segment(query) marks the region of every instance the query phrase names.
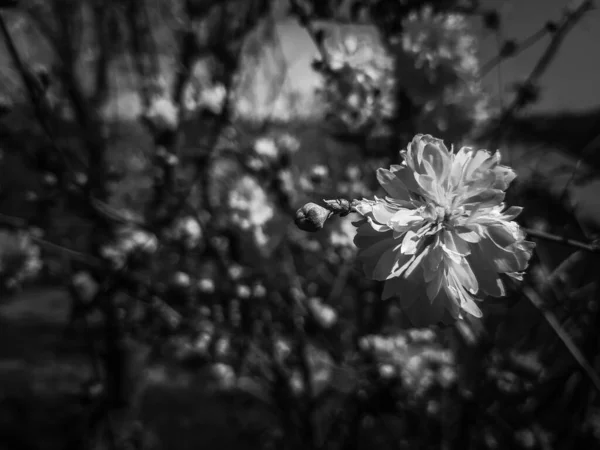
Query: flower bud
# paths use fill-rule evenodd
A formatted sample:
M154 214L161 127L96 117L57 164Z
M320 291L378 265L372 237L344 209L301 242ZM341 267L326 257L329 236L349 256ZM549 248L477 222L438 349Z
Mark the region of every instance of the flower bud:
M331 214L329 210L312 202L306 204L296 212L295 224L303 231L314 232L323 228L324 224Z

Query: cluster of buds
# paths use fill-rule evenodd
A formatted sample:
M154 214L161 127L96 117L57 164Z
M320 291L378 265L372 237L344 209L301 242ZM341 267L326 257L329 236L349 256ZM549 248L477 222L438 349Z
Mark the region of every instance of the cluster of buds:
M114 240L101 248L101 255L105 258L117 269L122 267L134 258L138 257L144 258L155 253L158 249L158 239L154 234L133 226L126 225L121 227L116 231Z
M327 113L341 123L342 132L362 132L373 128L377 123L392 118L395 108L393 66L393 60L384 49L380 42L375 42L375 36L370 34L344 34L342 30L338 30L343 36L335 36L333 32L328 33L324 41L328 59L326 64L318 58L313 66L324 75L324 87L321 92Z
M404 332L389 336L373 335L364 337L360 342L360 349L370 355L377 365L379 377L386 382L398 382L401 389L414 401L425 399L431 390L436 388L448 389L456 385L458 376L454 354L439 343L436 334L430 329L411 329Z
M402 89L407 92L411 101L421 112L416 120L418 126L434 126L440 131L452 130L469 131L471 127L483 124L490 116L488 100L483 90L479 74L479 65L477 39L467 16L457 13L434 12L428 5L420 11L409 14L402 22L402 34L391 38L392 47L398 61L396 77L402 85Z

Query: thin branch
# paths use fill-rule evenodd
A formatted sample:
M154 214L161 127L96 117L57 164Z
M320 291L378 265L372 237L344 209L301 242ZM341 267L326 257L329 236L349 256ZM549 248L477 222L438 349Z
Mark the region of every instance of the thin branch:
M65 154L56 143L56 139L52 129L46 118L42 100L32 78L25 65L21 57L10 32L7 26L2 13L0 11L0 27L6 46L26 89L31 103L34 108L36 118L51 144L63 161L66 166L70 168L69 160Z
M501 47L497 55L487 62L482 65L479 76L482 78L484 77L499 64L507 60L517 56L542 39L550 31L547 23L544 27L534 33L519 43L515 45L514 49L507 54L506 55Z
M583 250L594 253L600 253L600 245L593 243L587 243L568 238L568 237L558 235L538 230L527 228L523 228L523 231L530 236L541 239L566 245L575 248Z
M593 0L587 0L581 2L576 9L567 9L564 14L561 20L557 25L551 40L549 44L523 85L527 87L533 87L549 67L551 63L556 56L567 35L582 18L587 12L593 9ZM496 141L506 130L505 126L513 117L515 113L526 105L527 89L520 89L510 105L502 114L496 126L496 135L492 138L492 142Z
M583 353L561 325L557 317L549 310L545 307L543 299L538 295L536 291L529 286L523 286L522 291L523 295L541 312L547 322L562 342L586 375L591 381L598 392L600 392L600 377L595 371L591 364L588 362Z

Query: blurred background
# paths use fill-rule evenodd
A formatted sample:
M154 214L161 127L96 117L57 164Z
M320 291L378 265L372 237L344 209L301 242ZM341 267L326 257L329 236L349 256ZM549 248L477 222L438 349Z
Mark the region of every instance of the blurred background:
M600 89L600 17L593 1L533 0L0 0L0 337L0 449L367 449L551 449L600 448L598 261L600 250ZM355 260L353 214L332 218L314 234L295 226L296 211L308 202L381 196L375 169L400 163L400 153L417 133L431 134L457 149L465 145L499 151L518 176L507 191L506 204L525 207L517 221L538 245L522 283L507 285L507 297L483 301L484 319L416 329L392 301L380 301L382 284L365 279Z

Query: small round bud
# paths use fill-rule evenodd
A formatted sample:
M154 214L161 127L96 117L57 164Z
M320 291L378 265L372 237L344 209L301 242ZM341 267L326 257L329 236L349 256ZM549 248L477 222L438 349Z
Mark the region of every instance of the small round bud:
M323 228L324 224L332 213L327 209L312 202L306 204L296 212L295 224L303 231L311 232L315 232Z

